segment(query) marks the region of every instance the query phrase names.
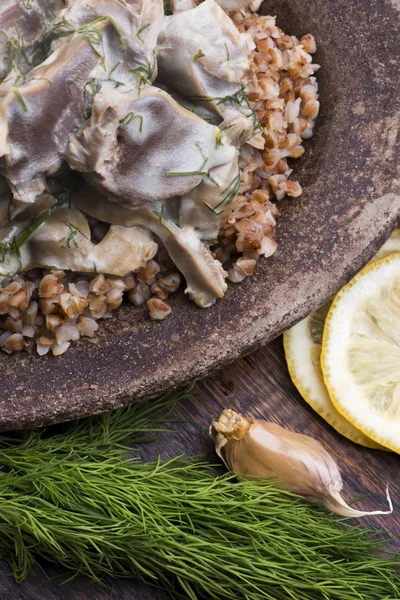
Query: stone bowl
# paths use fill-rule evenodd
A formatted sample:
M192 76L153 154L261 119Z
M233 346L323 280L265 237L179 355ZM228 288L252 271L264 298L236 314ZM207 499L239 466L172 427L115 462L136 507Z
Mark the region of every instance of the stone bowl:
M145 310L126 305L118 311L116 317L103 323L96 339L81 340L62 357L1 354L0 429L6 430L59 422L116 408L186 384L196 378L202 377L267 343L331 296L369 260L389 235L400 215L400 185L398 152L400 119L400 47L398 41L400 0L267 0L262 7L264 14L278 14L278 24L288 32L300 36L311 31L318 40L316 60L322 67L318 75L321 95L321 112L314 137L306 143L306 153L294 167L305 192L298 200L283 200L277 230L278 250L274 257L260 261L255 276L238 285L231 285L224 299L206 311L196 308L182 293L172 300L172 315L163 322L151 322Z

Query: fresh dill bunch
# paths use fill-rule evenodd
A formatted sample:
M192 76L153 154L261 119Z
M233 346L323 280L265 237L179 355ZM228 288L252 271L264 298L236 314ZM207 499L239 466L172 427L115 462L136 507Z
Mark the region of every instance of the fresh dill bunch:
M374 533L346 523L269 483L262 485L249 480L234 483L235 474L215 475L205 459L174 459L167 461L145 462L131 457L129 444L148 442L165 430L166 414L185 393L65 425L61 431L36 431L18 436L0 436L1 459L0 484L0 556L8 562L17 581L25 578L38 560L44 559L57 565L72 575L85 575L94 581L105 582L111 577L135 577L168 591L172 598L255 600L267 599L274 600L381 600L400 597L398 559L393 555L382 556L382 544Z

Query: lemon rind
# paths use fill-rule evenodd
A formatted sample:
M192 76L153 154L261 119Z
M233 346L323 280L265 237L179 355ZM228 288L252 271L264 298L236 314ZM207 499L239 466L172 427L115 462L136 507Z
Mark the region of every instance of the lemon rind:
M338 384L338 373L341 369L335 364L336 378L332 377L331 363L333 358L337 358L340 366L341 362L340 356L332 356L331 347L336 345L331 341L338 332L332 333L333 323L336 327L336 320L339 315L338 308L344 296L348 297L348 293L368 277L372 271L379 271L387 266L391 268L397 261L399 265L398 273L400 274L400 252L395 252L385 257L377 260L364 267L335 297L326 317L322 340L321 357L321 366L325 385L333 404L339 413L366 436L389 449L400 454L400 429L393 426L374 412L373 417L366 419L367 413L361 399L358 403L360 410L349 410L348 403L343 402L343 385ZM351 380L350 375L345 383L346 395L352 391L359 392L359 388L355 384L351 386ZM382 426L381 430L391 429L391 434L378 434L380 422ZM386 277L388 284L393 274L389 268ZM352 400L353 406L358 393L354 393ZM370 424L372 418L376 426ZM339 376L342 382L343 376ZM355 413L362 415L357 417ZM359 295L364 298L365 294Z
M295 358L296 351L295 346L297 342L295 338L300 330L304 341L308 338L308 317L284 333L283 339L285 355L290 376L293 383L302 397L310 407L340 434L353 442L369 448L378 449L382 449L381 445L366 436L356 428L338 412L331 400L322 380L320 382L316 373L314 383L306 386L307 370L309 373L309 379L311 379L313 370L311 354L311 349L314 344L310 339L308 345L304 342L304 347L307 347L307 356L302 357L302 364L306 373L306 377L302 377L299 373L299 360ZM330 404L334 412L330 412Z

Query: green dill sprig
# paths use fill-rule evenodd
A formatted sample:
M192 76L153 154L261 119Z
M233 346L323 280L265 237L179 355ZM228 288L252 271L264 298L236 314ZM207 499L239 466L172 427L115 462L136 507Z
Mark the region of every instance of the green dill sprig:
M19 89L15 87L11 87L9 91L13 93L15 95L19 102L22 107L24 113L28 113L29 111L24 99Z
M221 128L220 130L219 127L215 126L216 148L222 145L223 145Z
M205 204L214 214L219 215L224 211L226 205L230 204L236 197L239 191L240 185L240 174L238 173L231 181L225 189L220 193L221 201L214 207L213 207L206 203Z
M230 60L230 56L229 49L225 41L224 44L226 55L226 59L228 63Z
M3 84L13 78L11 74L19 74L15 81L21 85L24 83L29 72L35 67L42 63L48 55L49 46L46 40L40 40L33 44L29 49L29 55L24 45L21 32L19 30L15 36L9 37L4 32L0 32L6 39L6 51L7 55L8 69L10 76L8 79L3 80Z
M246 88L245 86L242 86L238 91L230 95L228 95L218 100L217 104L228 103L232 105L239 105L239 106L245 103L248 104L248 99L247 95Z
M90 23L84 25L77 29L77 32L83 34L84 36L89 42L98 43L102 40L102 30L96 27L97 25L106 21L112 25L116 32L118 36L121 48L123 51L126 47L126 41L118 25L114 19L109 16L105 15L99 17Z
M43 211L31 219L26 227L19 233L13 236L11 240L6 242L0 242L0 263L4 263L6 259L6 256L17 259L19 266L14 273L22 269L20 248L25 243L35 230L39 228L49 217L52 213L50 208Z
M110 23L116 31L122 51L126 49L126 41L117 23L112 17L106 15L99 17L93 21L85 24L77 28L66 20L64 19L55 25L45 39L45 45L50 47L52 41L62 37L69 36L75 33L79 35L89 43L96 55L101 58L100 64L106 71L103 34L104 32L102 28L98 27L99 24L106 22Z
M26 74L25 70L23 70L21 63L23 57L27 63L27 59L26 54L22 46L20 39L16 37L7 38L6 44L6 48L8 63L8 71L11 72L19 73L23 80Z
M50 207L32 218L27 227L14 238L15 242L15 246L18 250L28 239L50 216L52 211Z
M142 133L143 129L143 116L141 115L136 115L132 112L128 112L123 118L118 121L122 125L127 126L133 121L131 120L138 119L139 121L139 132Z
M129 72L136 76L139 82L139 94L142 87L149 85L153 81L155 74L157 66L157 60L156 53L157 52L153 51L151 60L145 57L143 61L133 57L132 61L137 65L134 69L130 69Z
M185 460L181 458L147 463L129 456L129 443L139 444L151 441L163 431L169 419L166 414L176 403L180 396L171 396L63 426L61 430L32 431L14 436L0 435L0 556L9 562L15 578L20 582L42 558L63 568L70 576L85 575L94 581L103 582L110 577L135 577L168 591L173 599L253 600L381 600L400 597L399 556L383 554L384 548L376 533L352 526L268 482L262 485L248 479L234 484L235 473L216 476L204 459Z
M197 53L192 57L194 61L195 61L205 56L205 54L203 50L201 49L199 49Z
M96 26L98 19L92 23L83 26L76 31L82 38L88 42L94 52L100 59L100 64L103 69L106 70L105 58L104 37L104 33L103 29Z
M234 93L223 97L217 97L198 95L190 96L190 100L195 101L210 102L214 102L218 105L223 104L228 104L241 106L244 105L248 106L249 105L246 88L245 86L241 86L241 88Z
M110 76L112 72L116 69L119 64L120 63L116 63L107 78L105 79L90 78L84 85L84 109L85 119L89 119L92 113L94 98L96 94L100 92L103 86L106 82L112 84L115 89L126 85L126 83L113 79Z
M259 121L257 119L253 111L251 110L249 114L245 115L248 118L252 121L253 125L253 133L260 131L262 132L264 128L263 127Z
M207 175L207 171L206 171L196 170L198 171L178 172L168 172L167 175L168 178L182 177L201 176Z
M144 31L150 27L150 23L147 23L137 31L136 35L140 42L144 43L145 40L141 37L141 35Z
M85 83L84 88L84 109L85 119L89 119L92 113L93 103L95 95L101 91L103 81L95 78L91 78Z
M63 223L67 226L70 231L76 232L76 234L79 234L83 236L84 238L89 239L87 235L82 232L77 226L71 223L64 221Z
M4 263L6 255L10 253L12 247L13 247L12 243L4 242L0 242L0 263ZM15 254L15 251L12 253Z
M68 237L64 239L66 241L65 245L60 246L65 249L70 249L71 247L71 243L73 242L75 247L78 247L78 244L75 238L79 235L83 236L85 239L89 239L87 235L86 235L75 225L71 223L64 221L63 220L64 225L68 228L69 232Z
M11 193L8 201L7 208L7 220L10 222L12 219L12 214L15 202L14 201L13 194Z
M164 15L167 16L173 15L172 14L171 0L163 0Z
M206 178L212 182L215 186L220 188L221 187L219 183L211 176L210 172L208 172L206 176Z
M121 61L118 61L111 69L108 76L111 80L111 76L115 70L116 70L121 63Z
M151 61L147 58L144 59L144 62L135 57L131 60L138 65L135 69L131 69L130 72L135 74L140 71L146 78L149 82L151 80L154 74L156 67L156 57L153 51L153 56Z
M14 255L18 258L20 258L20 249L21 247L38 227L44 223L49 217L51 213L51 209L46 209L31 219L27 226L18 234L14 236L9 242L0 242L0 262L4 262L6 254L10 254Z
M52 41L63 37L72 35L76 30L76 28L64 18L56 24L52 28L48 35L48 40L46 40L48 44Z

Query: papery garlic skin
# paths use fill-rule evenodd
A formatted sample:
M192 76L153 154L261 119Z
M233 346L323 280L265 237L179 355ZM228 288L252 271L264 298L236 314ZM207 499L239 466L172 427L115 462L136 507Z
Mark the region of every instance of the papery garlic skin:
M308 436L289 431L277 424L245 417L229 409L225 409L217 421L213 421L210 430L215 443L217 453L231 471L256 479L275 479L279 487L303 496L309 501L321 503L331 510L343 516L359 517L375 514L390 514L393 510L389 494L387 494L390 510L367 512L353 509L345 503L340 494L343 484L337 464L330 455L319 442Z

